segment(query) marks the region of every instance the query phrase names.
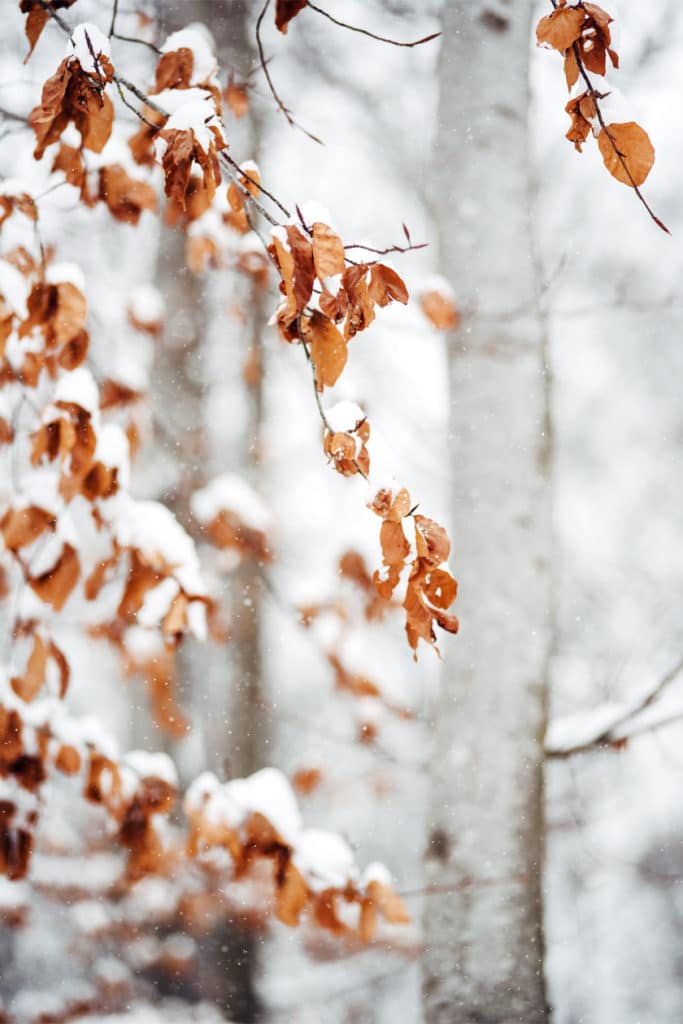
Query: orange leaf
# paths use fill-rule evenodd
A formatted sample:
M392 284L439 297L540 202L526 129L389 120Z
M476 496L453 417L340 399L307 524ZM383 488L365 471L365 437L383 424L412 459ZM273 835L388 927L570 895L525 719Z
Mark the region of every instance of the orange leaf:
M381 263L377 263L371 267L369 290L371 298L382 308L394 300L406 305L409 298L409 293L403 280L393 269Z
M308 893L304 879L292 862L288 861L284 871L283 879L277 890L276 903L276 915L280 921L290 926L298 925L301 912L306 905Z
M642 185L648 176L655 160L655 151L647 133L634 121L624 123L612 123L600 132L598 139L598 145L608 171L619 181L632 187Z
M316 276L323 283L325 278L331 277L343 273L345 266L344 246L340 238L330 227L321 222L315 222L312 227L312 245Z
M65 544L61 556L52 568L39 576L28 580L31 587L39 598L53 607L55 611L60 611L66 602L77 582L80 575L80 564L75 549L68 544Z
M442 292L434 289L421 293L420 304L423 313L438 330L448 330L456 328L460 322L460 315L453 301Z
M309 318L302 319L302 333L305 339L310 346L311 354L316 370L316 379L318 390L322 391L325 386L331 387L336 383L347 362L347 343L332 321L318 311L314 311Z
M585 13L582 8L574 7L561 7L540 19L536 29L537 41L539 45L546 45L563 53L579 39L585 18Z

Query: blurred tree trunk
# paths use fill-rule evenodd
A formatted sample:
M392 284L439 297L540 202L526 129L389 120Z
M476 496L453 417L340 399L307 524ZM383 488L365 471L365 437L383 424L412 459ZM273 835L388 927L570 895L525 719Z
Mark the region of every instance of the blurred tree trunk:
M551 626L551 534L549 496L550 443L545 342L531 230L527 126L531 1L508 4L469 0L445 4L440 75L441 97L435 161L434 211L441 229L441 269L452 282L468 319L450 339L452 511L461 634L447 649L446 669L437 709L432 765L427 883L439 890L426 898L425 913L426 950L423 995L427 1024L538 1022L548 1019L544 990L542 908L543 820L542 746L546 711L546 676Z
M189 505L191 494L219 472L232 471L252 480L258 470L255 442L261 427L261 386L258 374L247 387L242 371L250 351L258 346L263 320L262 304L252 280L240 279L230 269L196 277L186 267L184 233L167 227L162 234L158 275L166 306L166 329L157 361L157 409L164 426L164 442L178 468L171 491L163 498L195 536ZM173 751L186 777L208 767L221 778L246 775L261 767L255 705L260 689L260 573L255 563L247 563L225 581L224 595L231 622L231 641L228 647L186 641L177 658L183 703L191 709L193 734ZM258 1007L254 986L257 941L239 920L228 920L212 930L201 942L198 983L201 997L217 1004L230 1017L245 1023L257 1019ZM214 36L222 79L231 68L242 80L250 68L252 18L247 0L183 0L182 4L160 4L162 36L196 21L204 23ZM255 157L256 126L249 117L237 123L229 111L225 114L230 146L236 157ZM228 311L240 306L241 319Z

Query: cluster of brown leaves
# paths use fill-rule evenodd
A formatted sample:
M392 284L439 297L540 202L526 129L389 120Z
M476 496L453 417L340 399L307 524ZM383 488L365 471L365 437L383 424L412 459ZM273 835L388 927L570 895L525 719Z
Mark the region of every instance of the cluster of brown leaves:
M87 303L83 294L72 282L48 283L39 279L32 286L27 303L27 317L17 325L19 339L32 338L42 334L43 344L41 350L27 351L18 374L20 381L30 387L35 387L41 371L45 369L51 377L55 377L59 369L72 370L81 365L86 357L89 344L89 336L86 329ZM12 375L6 366L1 372L3 380Z
M337 432L327 429L324 434L323 443L324 451L336 471L345 476L353 475L357 473L367 477L370 466L369 454L366 446L370 436L370 427L367 417L362 417L352 429L344 432Z
M55 73L43 85L41 103L30 112L29 120L36 137L35 158L40 159L49 145L58 141L69 123L73 122L82 139L82 147L100 154L111 135L114 113L113 103L105 90L105 85L112 81L114 70L106 54L98 54L99 76L83 70L78 60L73 57L64 59Z
M269 251L281 277L279 288L283 297L277 312L277 321L282 337L289 342L304 342L308 347L315 366L318 391L335 384L347 364L347 342L357 333L367 328L375 319L375 306L384 307L394 300L405 304L408 300L408 292L400 276L391 268L379 262L346 265L344 246L339 236L326 224L316 221L310 229L288 224L274 231ZM318 309L310 309L316 278L319 283ZM342 332L335 326L344 321Z
M54 735L48 726L35 727L25 724L18 709L0 705L0 778L13 779L20 789L36 798L35 808L27 812L10 799L0 800L0 874L14 881L26 877L34 844L34 831L38 820L37 801L42 785L52 772L81 777L85 799L104 808L117 826L117 840L128 852L128 872L132 879L158 870L167 853L155 825L155 816L168 814L176 801L176 789L166 781L153 775L137 777L131 786L131 771L126 769L125 785L121 766L90 743L79 746L64 742Z
M104 87L112 80L114 70L107 56L99 53L97 64L99 74L84 71L76 58L66 58L43 86L41 102L31 113L29 119L36 136L35 158L40 159L49 145L59 141L68 123L73 122L81 135L81 144L79 148L61 143L51 169L62 171L67 182L79 190L81 201L90 207L102 200L116 219L126 223L137 224L143 211L156 209L156 195L154 189L146 182L132 178L120 163L100 167L95 185L90 182L85 150L100 154L111 136L114 114L113 104ZM32 10L48 17L43 6L36 5ZM53 6L65 6L69 4L56 2Z
M331 886L320 891L313 891L293 861L295 851L266 816L253 811L239 827L232 828L221 822L217 822L199 806L188 811L190 822L189 852L192 857L216 847L225 849L232 858L235 878L245 877L261 861L272 863L275 888L275 913L279 920L290 926L297 926L305 912L309 913L317 925L339 936L357 935L364 943L372 940L380 914L388 923L407 924L410 918L402 901L389 885L374 880L361 887L349 881L343 888ZM342 903L358 905L359 909L357 929L352 928L342 918L338 908Z
M143 125L130 142L131 149L138 162L154 162L151 150L153 140L157 135L167 143L162 159L162 166L165 177L165 193L169 201L166 213L167 221L172 224L191 222L201 216L211 204L221 179L217 152L226 145L217 122L209 126L213 137L208 149L203 149L192 128L178 129L163 127L165 119L157 112L150 125ZM149 95L154 95L169 89L181 91L200 86L210 98L215 114L220 117L222 110L222 99L220 91L213 82L194 82L194 56L191 49L183 47L162 54L156 68L154 88ZM201 176L195 172L195 166L201 170Z
M383 571L375 572L374 581L381 596L390 600L411 555L411 545L404 531L404 523L407 518L413 518L415 545L403 605L406 615L406 632L410 646L416 652L420 638L436 648L435 624L450 633L456 633L458 629L457 617L447 612L457 596L457 582L444 566L450 554L450 542L445 530L433 520L421 515L413 514L407 489L401 489L395 496L392 491L380 490L375 496L369 507L381 518L380 540L383 556Z
M591 133L597 132L594 126L596 118L601 129L597 133L598 145L606 167L617 180L632 187L638 187L644 183L654 163L655 152L647 133L635 122L605 124L600 113L599 100L603 97L593 88L585 72L605 76L608 56L614 68L619 68L619 58L612 46L610 26L613 20L609 14L596 4L585 1L574 5L568 5L567 0L560 0L555 10L540 19L536 31L538 44L554 49L563 54L567 86L570 92L582 74L588 88L568 101L566 110L572 121L566 136L579 152Z

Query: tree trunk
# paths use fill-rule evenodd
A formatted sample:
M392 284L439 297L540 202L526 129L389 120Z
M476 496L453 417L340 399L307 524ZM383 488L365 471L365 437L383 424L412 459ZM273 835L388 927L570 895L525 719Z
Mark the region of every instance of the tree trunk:
M252 280L239 278L234 270L195 277L186 267L184 234L177 229L164 229L158 272L167 304L164 344L157 361L159 417L163 417L168 445L183 468L165 500L194 534L189 506L191 494L219 472L233 471L255 482L262 410L260 378L247 387L242 371L251 348L258 346L263 325L263 302ZM227 648L185 641L177 660L185 705L192 708L194 733L176 754L186 776L208 767L221 778L243 776L261 767L259 723L254 710L261 684L260 635L261 578L257 565L248 562L225 581L225 596L233 626L233 637ZM258 1019L260 1010L255 985L259 943L241 920L228 919L201 939L198 982L201 997L217 1004L230 1018L246 1023ZM242 81L250 67L252 19L249 0L187 0L161 7L164 34L198 21L204 23L213 34L222 79L231 68ZM251 116L237 123L227 114L230 148L237 158L256 157L254 142L259 132ZM243 308L242 321L228 312L234 305Z
M546 675L551 625L548 379L530 220L527 120L531 1L512 4L471 1L445 4L440 74L441 92L435 161L434 213L441 228L441 269L453 283L466 318L463 327L450 338L452 509L455 570L460 582L460 636L450 644L435 721L427 860L426 941L423 993L427 1024L499 1024L548 1020L544 989L542 909L543 816L542 748L546 707Z

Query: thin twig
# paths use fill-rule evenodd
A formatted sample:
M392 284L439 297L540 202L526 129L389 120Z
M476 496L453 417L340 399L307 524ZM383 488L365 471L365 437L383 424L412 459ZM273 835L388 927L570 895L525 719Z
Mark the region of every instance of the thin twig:
M266 189L261 182L250 176L248 172L244 171L237 162L233 160L224 149L221 154L245 179L256 187L276 205L286 217L292 217L287 208L278 200L276 196Z
M31 126L28 117L8 110L4 107L0 107L0 117L28 126Z
M153 43L140 38L127 36L117 33L115 28L118 11L118 0L113 0L112 17L109 32L109 38L113 38L135 44L146 46L159 56L163 52Z
M572 48L577 64L579 72L586 86L595 106L597 119L602 129L605 133L616 156L636 195L656 225L667 234L672 234L668 228L659 217L657 217L645 198L635 180L623 154L619 149L613 136L604 118L599 102L601 95L594 85L584 66L577 42L573 42ZM557 10L557 0L550 0L552 7Z
M261 28L271 0L265 0L263 7L257 19L255 33L260 64L265 76L271 93L278 107L290 125L300 130L313 141L321 145L324 144L320 138L306 129L296 121L291 112L284 103L276 89L268 68L261 36Z
M403 254L409 252L422 249L428 247L429 243L410 244L406 246L393 245L384 249L379 249L363 244L353 243L344 245L344 250L353 249L359 249L379 255L385 255L393 253L399 253Z
M370 31L344 22L336 18L326 11L316 6L308 0L307 7L324 17L338 26L353 32L364 35L377 41L398 47L411 48L424 44L437 38L441 35L440 31L431 34L420 39L408 42L399 41L376 34Z
M668 723L668 718L663 721L644 724L639 727L637 722L634 729L623 731L623 727L634 721L640 714L653 705L667 687L677 679L683 670L683 658L681 658L636 705L617 715L608 726L602 728L598 734L590 739L568 747L546 750L546 756L555 759L564 759L574 755L620 744L631 737ZM676 720L683 712L677 712L670 720Z

